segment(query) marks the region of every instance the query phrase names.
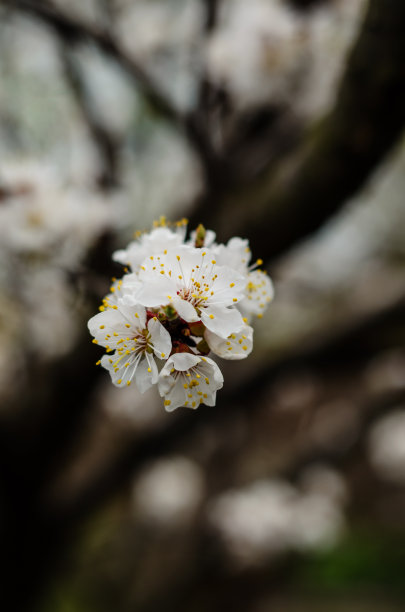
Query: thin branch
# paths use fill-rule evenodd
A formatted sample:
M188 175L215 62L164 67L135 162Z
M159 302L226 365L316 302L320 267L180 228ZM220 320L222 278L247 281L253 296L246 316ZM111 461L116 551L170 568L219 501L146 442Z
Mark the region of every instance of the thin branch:
M86 91L81 72L67 45L63 42L60 55L66 78L77 104L77 106L87 126L91 136L100 156L102 168L98 181L99 185L104 189L108 189L117 185L118 181L118 165L119 143L114 135L110 133L102 123L97 118L94 113Z
M132 57L128 55L109 31L103 31L68 14L59 10L48 3L30 0L0 0L1 4L28 14L52 27L66 43L91 42L97 45L99 49L119 63L130 77L141 90L144 96L153 109L165 118L184 129L185 125L183 116L159 89L141 65Z
M203 0L205 7L205 18L204 29L206 33L211 33L215 28L217 23L218 17L220 0Z
M205 174L209 176L210 168L213 164L213 152L206 134L206 126L201 126L194 113L182 113L171 103L166 94L161 91L138 61L127 53L109 31L101 30L53 7L50 3L31 0L0 0L0 4L27 13L45 23L52 28L67 45L80 42L92 42L104 53L114 59L124 70L134 83L141 91L148 104L162 117L177 127L186 137L198 156Z

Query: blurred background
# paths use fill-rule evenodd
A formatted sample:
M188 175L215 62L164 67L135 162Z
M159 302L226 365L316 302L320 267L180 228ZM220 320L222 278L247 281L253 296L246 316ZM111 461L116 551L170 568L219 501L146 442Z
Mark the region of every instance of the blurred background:
M405 608L405 209L403 202L405 187L405 4L400 0L56 0L0 0L0 609L48 612L198 612L227 610L247 612L397 612ZM165 414L155 389L141 396L135 388L114 389L106 372L95 366L101 350L91 343L86 324L108 290L111 277L123 274L110 255L162 214L174 221L186 215L192 230L201 221L223 241L235 234L250 239L254 258L261 257L275 283L276 299L255 327L254 351L246 361L222 364L226 381L214 407Z

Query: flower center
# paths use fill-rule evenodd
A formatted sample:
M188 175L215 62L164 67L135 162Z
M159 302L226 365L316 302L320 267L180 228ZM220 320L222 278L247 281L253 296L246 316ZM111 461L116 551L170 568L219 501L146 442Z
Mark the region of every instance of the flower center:
M193 307L198 308L203 306L208 298L208 296L203 294L208 291L208 285L201 286L199 282L194 281L191 285L191 287L183 288L178 291L177 294L180 298L190 303Z

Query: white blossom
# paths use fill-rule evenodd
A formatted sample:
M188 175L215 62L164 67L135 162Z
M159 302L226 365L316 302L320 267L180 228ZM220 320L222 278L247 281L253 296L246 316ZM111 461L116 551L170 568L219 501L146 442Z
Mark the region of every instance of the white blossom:
M262 260L257 260L254 264L250 264L251 255L248 240L237 237L233 237L228 241L227 245L221 244L214 247L215 256L220 265L226 265L240 272L246 279L245 295L244 299L239 302L238 306L243 316L249 320L254 315L261 317L270 302L274 296L274 289L271 281L265 271L256 268L263 264Z
M184 242L186 227L181 221L174 229L167 227L156 227L149 233L142 234L129 244L126 249L115 251L112 256L113 260L125 265L130 265L133 271L137 270L144 259L148 256L161 253L166 249L171 247L178 246Z
M204 332L204 337L210 349L218 356L230 360L239 360L244 358L251 353L253 345L253 328L247 325L245 325L239 332L231 334L225 339L215 334L208 329Z
M118 300L118 304L108 308L91 318L88 324L89 329L94 338L93 342L104 346L109 354L102 356L101 365L109 371L113 382L117 386L130 385L134 377L137 386L142 393L156 383L158 378L158 369L153 354L160 359L167 359L171 350L171 340L169 334L155 316L147 320L146 309L140 305L125 305L122 300Z
M203 403L209 406L215 406L216 393L223 385L223 376L217 364L209 358L185 353L174 353L168 360L159 375L158 385L161 396L165 398L164 403L167 412L181 406L196 408Z
M105 231L115 225L112 207L119 204L119 200L93 193L87 185L73 185L64 177L57 173L56 168L46 163L34 163L22 159L13 163L7 162L2 164L0 179L8 194L0 208L0 242L9 255L25 258L39 255L53 266L74 269L80 262L88 250Z
M140 304L152 307L171 304L182 318L189 323L201 320L206 327L220 336L226 338L234 331L239 331L243 326L243 320L238 310L233 306L244 297L245 282L243 276L227 266L218 266L209 249L199 249L184 245L176 249L166 250L159 256L150 256L142 264L139 276L143 284L136 297Z
M261 270L255 270L247 274L246 297L240 302L239 307L243 315L249 319L252 315L256 315L260 318L270 302L271 302L274 296L274 290L272 282L266 273Z
M404 443L405 429L405 411L400 408L394 410L389 414L378 420L371 430L368 439L368 448L370 461L377 474L383 479L387 481L402 484L405 482L405 447Z
M177 526L182 527L193 518L203 497L204 489L204 480L202 471L198 464L183 456L171 456L148 465L143 471L140 477L135 480L133 490L133 505L137 515L146 521L161 525L173 527Z
M273 287L266 273L258 269L262 260L250 265L251 255L248 239L233 237L226 245L217 243L215 233L199 225L187 239L185 220L170 226L162 216L149 233L140 232L127 248L114 253L113 258L129 267L121 279L113 279L109 294L102 301L101 312L91 319L88 325L96 343L105 347L108 353L97 362L110 372L113 383L119 387L130 385L133 378L141 393L156 383L167 412L182 407L197 408L200 404L215 405L217 392L223 385L223 377L219 367L209 356L210 352L223 359L238 360L246 358L253 349L253 329L248 323L252 315L260 316L273 296Z
M225 546L239 564L248 566L291 550L317 550L327 549L338 541L344 530L344 517L342 503L324 494L312 492L303 492L298 488L283 480L269 479L271 480L258 480L243 488L226 491L213 500L208 509L207 517L208 521L222 539Z

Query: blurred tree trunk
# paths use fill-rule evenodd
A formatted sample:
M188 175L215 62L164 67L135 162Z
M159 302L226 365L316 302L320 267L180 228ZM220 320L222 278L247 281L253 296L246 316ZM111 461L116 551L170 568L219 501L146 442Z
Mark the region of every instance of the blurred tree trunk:
M230 184L218 193L210 188L191 216L191 227L202 221L207 227L215 227L220 241L239 234L250 236L254 250L267 259L280 255L298 241L316 230L341 208L349 198L359 190L385 156L400 139L405 123L405 3L400 0L370 0L363 27L348 59L334 107L328 116L310 129L301 146L262 173L256 180L241 187Z

